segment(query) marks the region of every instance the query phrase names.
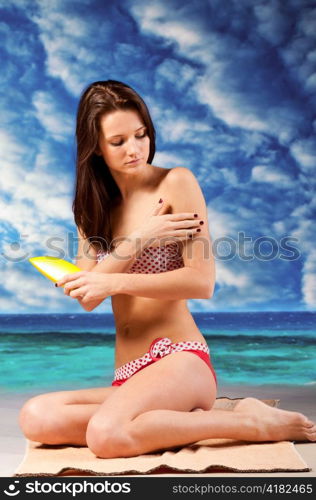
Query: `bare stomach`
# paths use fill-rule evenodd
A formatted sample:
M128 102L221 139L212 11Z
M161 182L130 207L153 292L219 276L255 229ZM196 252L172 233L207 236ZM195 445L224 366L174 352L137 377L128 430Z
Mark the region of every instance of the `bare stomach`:
M147 352L152 341L159 337L168 337L174 342L186 341L191 340L207 343L197 326L188 308L185 300L168 301L123 295L116 295L112 297L112 306L114 315L116 330L115 368L143 355Z

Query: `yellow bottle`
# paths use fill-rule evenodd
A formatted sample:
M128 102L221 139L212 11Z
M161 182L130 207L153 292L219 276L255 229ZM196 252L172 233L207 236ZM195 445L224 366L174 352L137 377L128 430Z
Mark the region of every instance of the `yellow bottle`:
M67 274L71 274L82 270L79 267L65 260L56 257L46 256L41 256L39 257L35 257L28 259L31 264L46 277L55 283L60 280L63 276Z

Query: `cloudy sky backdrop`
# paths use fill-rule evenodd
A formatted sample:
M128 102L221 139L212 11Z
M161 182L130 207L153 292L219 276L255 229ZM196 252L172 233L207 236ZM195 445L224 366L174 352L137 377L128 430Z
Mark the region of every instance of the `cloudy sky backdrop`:
M200 183L208 206L210 233L215 244L217 274L216 291L212 299L188 302L192 311L283 310L313 310L316 304L316 245L313 221L315 213L316 117L316 7L314 1L304 0L130 0L0 0L1 101L0 106L0 260L1 266L0 313L82 312L77 302L65 296L27 262L28 256L53 255L71 260L75 250L72 237L76 234L71 207L73 197L75 148L74 133L76 108L80 94L94 80L116 79L128 83L142 95L150 108L157 132L157 153L153 163L162 167L185 166L193 171ZM110 312L110 300L95 311Z

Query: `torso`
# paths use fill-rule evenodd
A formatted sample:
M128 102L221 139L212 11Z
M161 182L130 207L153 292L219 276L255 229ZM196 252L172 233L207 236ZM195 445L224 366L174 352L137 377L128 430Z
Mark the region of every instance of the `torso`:
M194 320L188 308L185 300L164 300L132 296L124 294L112 296L112 305L116 328L116 367L141 356L147 352L152 341L158 337L168 337L174 342L186 340L205 341ZM165 200L164 207L162 213L173 213L172 195L168 190L166 179L170 170L158 167L152 167L154 171L153 181L149 188L123 204L119 205L112 210L111 219L113 239L126 236L139 227L144 217L148 215L161 197ZM155 247L154 242L151 246Z

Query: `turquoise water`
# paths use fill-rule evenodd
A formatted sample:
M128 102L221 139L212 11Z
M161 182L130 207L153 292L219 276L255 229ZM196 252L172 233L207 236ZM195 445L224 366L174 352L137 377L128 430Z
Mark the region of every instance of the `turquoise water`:
M111 384L114 366L114 348L115 330L112 316L100 314L80 315L0 315L0 351L1 359L0 370L1 390L8 392L35 392L105 386ZM194 314L194 318L205 337L210 349L212 359L220 385L243 385L280 384L298 386L316 384L316 344L315 313L296 312L298 313L240 313Z

